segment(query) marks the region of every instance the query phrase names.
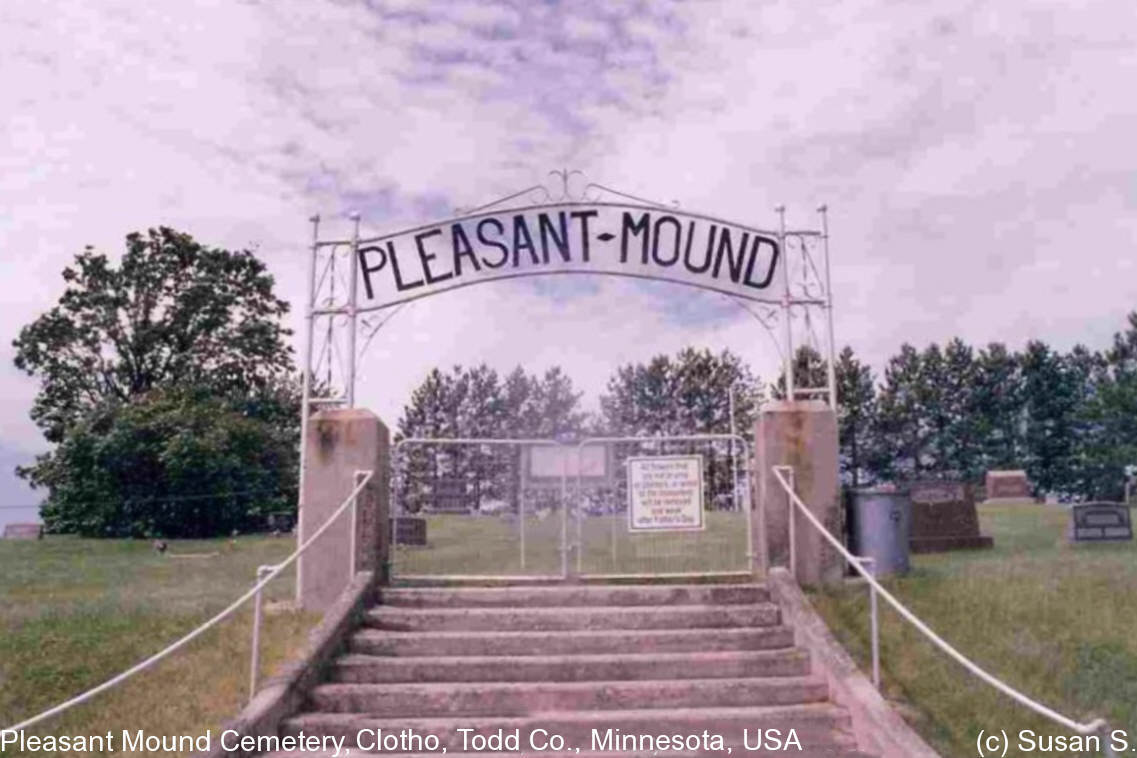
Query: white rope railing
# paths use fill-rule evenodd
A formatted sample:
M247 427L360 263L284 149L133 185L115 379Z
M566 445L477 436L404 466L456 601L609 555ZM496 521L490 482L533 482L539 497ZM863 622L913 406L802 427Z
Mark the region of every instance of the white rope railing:
M1107 728L1104 719L1095 719L1086 723L1077 722L1034 700L989 673L962 654L939 636L888 591L861 565L861 561L846 549L844 545L826 529L800 498L783 475L783 470L793 470L790 466L773 466L773 473L795 507L870 585L882 597L905 619L913 625L938 648L980 679L1036 713L1082 735L1099 734Z
M22 722L0 730L0 734L20 731L66 711L114 687L150 667L181 648L228 617L260 592L262 588L289 566L334 523L337 518L354 503L357 497L373 476L373 471L358 472L363 475L345 500L314 534L306 540L289 556L278 564L248 591L219 613L166 648L101 684Z

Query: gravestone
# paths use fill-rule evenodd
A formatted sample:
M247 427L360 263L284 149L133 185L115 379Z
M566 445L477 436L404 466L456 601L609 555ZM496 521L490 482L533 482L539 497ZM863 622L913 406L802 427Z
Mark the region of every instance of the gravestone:
M402 545L423 546L427 545L427 523L425 518L412 516L401 516L396 519L391 519L392 537L394 544Z
M928 553L964 549L977 549L993 547L993 538L980 535L978 518L973 491L963 482L940 480L918 480L908 483L912 502L912 522L910 549L912 553Z
M294 529L296 520L295 514L288 512L275 512L267 515L267 525L269 529L283 533L290 532Z
M1026 499L1032 499L1032 490L1025 471L1021 470L992 470L987 472L985 479L986 502L999 502L1020 501Z
M43 529L42 524L36 523L10 523L5 526L3 535L5 539L34 540L43 538Z
M1129 506L1121 503L1092 502L1072 506L1068 535L1069 539L1074 542L1125 541L1134 539Z
M454 514L469 514L473 508L475 500L468 492L466 481L461 478L440 478L433 482L431 497L428 510L432 512Z

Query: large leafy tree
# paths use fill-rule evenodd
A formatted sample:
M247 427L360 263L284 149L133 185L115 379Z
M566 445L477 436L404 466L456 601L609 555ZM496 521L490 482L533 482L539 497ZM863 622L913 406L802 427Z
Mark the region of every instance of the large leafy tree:
M292 369L291 351L284 342L289 333L281 323L289 304L273 295L274 281L262 262L251 253L204 247L189 235L165 227L126 237L126 252L117 266L105 255L88 248L62 273L67 286L57 305L24 328L14 342L17 366L42 382L31 415L50 442L59 442L69 426L106 401L126 401L159 387L175 384L207 388L219 394L244 393L271 385Z
M158 452L177 428L173 423L150 424L145 418L171 418L170 406L202 437L210 437L204 423L227 424L229 412L266 427L264 437L282 439L296 430L293 364L282 319L289 305L275 296L273 277L251 252L209 248L183 233L165 227L127 236L125 253L117 263L88 247L62 272L66 287L56 306L23 328L14 342L16 366L41 382L30 414L55 449L19 471L34 484L50 489L44 518L52 529L80 529L88 533L136 533L139 529L112 518L96 528L97 518L72 519L68 514L83 506L83 497L140 501L136 488L144 479L151 487L147 503L173 498L220 498L234 486L229 476L208 477L209 454L201 451L202 468L193 477L176 474L173 467L155 469L142 464L143 460L169 461ZM79 485L99 457L75 456L76 446L103 444L113 439L123 439L122 476L102 480L97 494ZM250 467L261 460L251 447L214 445L217 456L238 455L237 448L245 449ZM273 480L277 489L289 488L294 477L284 466ZM130 516L130 523L157 529L158 520ZM160 531L171 536L178 532L176 522L166 520ZM214 414L200 415L194 410L209 398Z
M284 424L272 423L226 398L199 391L155 390L133 402L103 404L70 428L54 451L37 466L37 478L52 490L41 514L52 531L102 537L205 537L263 528L268 514L294 508L297 458L296 412Z

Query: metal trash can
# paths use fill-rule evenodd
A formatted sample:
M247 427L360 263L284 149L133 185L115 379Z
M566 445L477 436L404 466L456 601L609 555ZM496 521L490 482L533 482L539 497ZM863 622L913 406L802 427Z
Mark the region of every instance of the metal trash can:
M847 501L847 520L851 551L854 555L874 558L876 575L903 574L909 570L909 547L912 513L912 502L909 490L859 489L850 491Z

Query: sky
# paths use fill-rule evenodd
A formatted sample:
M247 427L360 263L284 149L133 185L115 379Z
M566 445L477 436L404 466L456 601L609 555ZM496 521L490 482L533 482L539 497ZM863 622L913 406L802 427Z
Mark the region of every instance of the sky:
M128 232L167 224L218 247L255 249L273 272L300 344L310 215L319 212L329 233L346 233L350 212L362 213L365 234L431 221L545 180L550 170L574 169L607 186L763 227L775 224L774 206L785 205L790 225L812 226L817 205L829 206L837 338L879 368L902 342L1002 341L1014 347L1037 337L1064 349L1078 342L1103 348L1137 304L1137 103L1137 4L1122 1L910 4L884 0L800 3L758 0L524 2L441 0L227 2L13 1L0 3L0 299L0 506L37 501L8 472L45 446L27 414L38 385L13 367L11 339L62 293L61 268L87 244L117 256ZM360 400L393 425L408 394L433 365L485 362L498 368L564 366L593 406L614 366L692 345L735 349L768 378L774 369L770 340L746 314L712 295L676 286L604 278L580 282L494 283L427 299L402 309L377 335L361 366Z

